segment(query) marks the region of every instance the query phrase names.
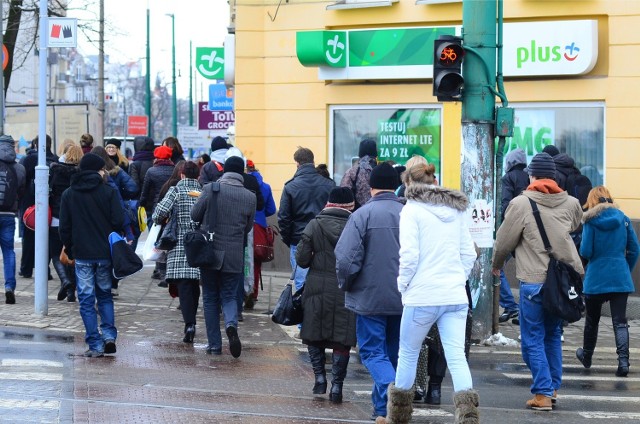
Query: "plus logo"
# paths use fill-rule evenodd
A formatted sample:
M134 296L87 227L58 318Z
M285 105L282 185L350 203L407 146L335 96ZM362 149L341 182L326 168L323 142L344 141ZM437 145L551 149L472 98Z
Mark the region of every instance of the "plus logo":
M208 79L222 79L224 76L224 48L196 47L196 68L202 76Z
M329 38L325 42L325 56L327 61L330 66L338 67L342 67L346 66L346 32L334 32L329 34Z
M569 61L573 61L577 58L580 51L580 48L575 45L575 42L573 42L569 45L566 45L565 48L564 58Z

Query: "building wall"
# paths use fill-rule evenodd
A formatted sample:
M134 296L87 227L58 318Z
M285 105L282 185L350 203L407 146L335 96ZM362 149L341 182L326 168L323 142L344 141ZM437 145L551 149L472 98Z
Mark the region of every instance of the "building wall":
M317 68L304 68L296 57L296 31L312 30L376 28L384 27L461 25L462 3L434 5L416 5L414 0L401 0L390 7L330 11L325 8L333 1L271 0L237 0L235 12L236 24L236 143L254 161L272 187L277 201L284 183L295 173L292 155L298 145L314 150L317 164L329 161L329 106L344 104L436 104L430 80L389 82L347 81L334 82L319 80ZM640 115L640 11L640 2L620 0L597 0L585 2L539 2L523 0L505 0L505 22L598 19L599 51L595 68L586 75L562 78L550 77L506 79L505 87L509 102L601 101L605 103L605 179L623 210L633 218L640 218L640 187L632 182L640 179L640 131L634 123ZM442 184L452 187L460 187L460 103L443 104Z

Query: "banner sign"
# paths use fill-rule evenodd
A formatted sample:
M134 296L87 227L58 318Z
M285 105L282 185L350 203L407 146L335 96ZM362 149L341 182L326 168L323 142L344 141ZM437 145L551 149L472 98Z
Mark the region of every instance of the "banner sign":
M231 110L227 111L223 110L210 110L208 106L207 102L198 102L198 129L203 130L216 130L221 131L221 134L225 134L229 127L235 125L235 113Z

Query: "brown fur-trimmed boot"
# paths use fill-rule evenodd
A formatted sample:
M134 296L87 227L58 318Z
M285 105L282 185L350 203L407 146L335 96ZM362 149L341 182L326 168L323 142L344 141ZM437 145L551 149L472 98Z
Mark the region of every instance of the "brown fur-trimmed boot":
M474 389L468 389L470 390L461 391L454 393L455 417L454 424L478 424L480 423L478 407L479 403L479 395Z
M378 417L376 420L376 424L407 424L411 420L413 408L412 409L412 404L414 397L414 392L413 388L406 390L397 389L392 382L388 387L387 395L388 399L387 404L387 417Z

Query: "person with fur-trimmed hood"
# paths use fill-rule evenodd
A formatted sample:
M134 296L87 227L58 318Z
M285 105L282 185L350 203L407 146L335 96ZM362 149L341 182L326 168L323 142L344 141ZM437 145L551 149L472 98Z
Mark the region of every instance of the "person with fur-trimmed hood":
M478 395L473 389L471 374L465 355L465 334L468 302L465 284L476 259L476 252L466 222L467 197L459 191L435 186L435 165L422 163L409 168L404 175L407 203L400 213L400 234L399 269L397 287L402 297L403 309L400 330L400 347L395 382L390 385L386 418L378 417L375 423L408 423L411 418L417 360L424 340L432 326L437 324L454 387L455 423L479 424Z

